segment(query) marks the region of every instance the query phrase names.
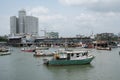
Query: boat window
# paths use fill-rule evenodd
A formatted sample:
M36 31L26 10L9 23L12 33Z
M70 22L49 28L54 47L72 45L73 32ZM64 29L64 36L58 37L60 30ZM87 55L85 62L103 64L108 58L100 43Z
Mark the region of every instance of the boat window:
M82 56L84 56L84 53L82 53Z
M71 55L72 56L74 56L73 52Z
M70 54L67 54L67 60L70 60Z
M88 52L84 52L86 53L82 53L82 56L84 56L88 55Z
M76 57L79 57L79 53L78 54L77 52Z
M83 54L87 56L88 54L88 52L86 52Z
M82 54L79 54L79 56L82 56Z

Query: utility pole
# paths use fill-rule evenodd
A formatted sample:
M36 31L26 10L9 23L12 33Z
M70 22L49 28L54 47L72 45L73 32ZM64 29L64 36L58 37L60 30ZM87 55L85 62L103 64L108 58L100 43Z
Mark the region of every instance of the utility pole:
M42 30L39 30L44 32L44 36L46 39L46 32L47 34L46 29Z

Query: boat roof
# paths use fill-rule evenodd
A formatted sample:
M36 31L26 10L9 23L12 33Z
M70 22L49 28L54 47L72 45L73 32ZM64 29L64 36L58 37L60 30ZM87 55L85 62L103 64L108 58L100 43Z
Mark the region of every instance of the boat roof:
M88 51L64 51L60 53L72 54L76 54L79 53L80 54L84 53L88 53Z

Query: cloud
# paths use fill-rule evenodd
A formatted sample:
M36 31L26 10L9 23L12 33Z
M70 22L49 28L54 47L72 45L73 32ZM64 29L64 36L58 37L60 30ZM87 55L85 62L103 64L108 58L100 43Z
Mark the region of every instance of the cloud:
M40 22L46 22L56 20L65 19L65 18L62 14L58 14L50 12L49 8L42 6L39 6L35 7L30 7L32 8L28 7L27 10L28 15L30 15L38 17Z
M119 32L119 28L120 22L119 24L120 18L120 7L119 9L120 5L119 6L120 2L119 0L118 0L59 0L60 3L64 5L65 8L66 6L73 9L78 9L78 10L80 9L81 11L77 13L77 15L70 19L68 17L68 22L69 24L65 25L71 27L69 28L72 34L73 31L74 32L79 33L83 33L87 35L92 31L94 31L94 33L108 32L112 32L115 33Z
M37 15L37 16L42 14L46 14L49 13L49 9L45 7L41 6L36 6L38 7L28 7L27 10L28 14L33 15Z
M49 22L57 20L64 20L65 18L63 15L59 14L54 14L52 15L40 15L36 17L38 17L40 22Z
M114 11L108 12L103 13L105 12L103 12L87 11L79 13L79 15L74 15L68 16L70 15L64 15L56 13L53 13L50 9L46 8L47 10L44 14L44 10L42 14L41 11L36 12L31 15L35 16L39 18L39 32L42 29L46 28L48 32L49 31L53 31L57 32L56 31L60 33L60 36L76 36L74 35L79 34L90 35L93 30L94 33L109 32L117 32L115 33L119 32L118 28L120 27L117 25L120 25L119 21L120 17L120 13L118 12L112 12ZM31 10L35 9L36 11L35 7L32 9Z
M91 13L87 12L88 13L82 13L78 16L75 17L76 25L77 28L78 26L78 29L84 29L85 31L90 30L96 32L94 33L109 32L118 33L119 32L118 28L119 29L120 22L119 24L120 17L120 13L109 12L107 13L96 13L98 12L94 13L96 12Z
M83 5L96 3L100 0L59 0L61 3L65 5L65 4L68 5Z
M2 16L4 15L0 16L0 35L6 35L10 34L10 27L9 16Z
M87 5L98 4L99 3L100 4L113 5L119 2L120 2L119 0L59 0L60 3L68 5Z
M58 4L59 5L53 5L51 2L49 5L45 3L44 6L42 6L30 5L34 7L32 7L26 6L26 11L28 14L26 15L30 15L35 16L39 18L39 33L40 31L40 30L45 28L49 31L56 31L60 33L60 36L74 36L77 34L81 34L90 35L91 31L95 32L93 33L111 32L115 33L120 32L119 30L120 20L120 0L57 0L63 5L60 5L55 1L54 4ZM9 16L5 16L5 14L0 16L1 21L0 22L0 30L1 30L0 34L9 34L10 30L9 20ZM15 10L12 11L10 10L10 12L14 12L14 11L18 14L19 13ZM11 15L11 14L15 15L12 13L8 15L12 16ZM50 6L51 7L46 7L46 6ZM18 7L15 8L18 10L20 10L16 8ZM57 10L58 9L60 10Z
M75 6L80 6L81 9L84 9L82 8L89 10L94 11L105 12L110 12L111 11L116 12L120 12L120 8L118 7L120 7L119 3L120 5L120 0L59 0L60 3L64 5Z
M61 26L67 18L65 18L67 17L63 15L58 13L54 13L48 8L41 6L43 7L40 6L36 6L38 7L28 8L27 7L28 14L37 17L39 20L39 34L42 34L43 36L43 32L41 32L41 30L46 29L49 31L58 31L59 32L61 28Z

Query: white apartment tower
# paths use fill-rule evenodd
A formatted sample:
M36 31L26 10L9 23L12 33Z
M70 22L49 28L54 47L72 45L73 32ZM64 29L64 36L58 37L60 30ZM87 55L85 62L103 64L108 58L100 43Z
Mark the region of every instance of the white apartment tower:
M25 19L24 23L25 22L24 24L25 28L24 31L25 29L25 33L30 33L35 35L38 34L38 18L31 16L26 16Z
M20 10L19 12L19 16L18 20L19 26L18 24L19 28L19 33L25 33L25 27L24 23L25 25L25 20L26 14L25 10Z
M26 11L24 10L20 10L19 13L18 18L15 16L10 17L10 30L11 34L31 34L38 35L38 18L31 16L26 16Z
M13 34L18 33L18 29L17 31L18 25L17 26L18 21L17 23L18 20L16 16L11 16L10 19L10 33Z

